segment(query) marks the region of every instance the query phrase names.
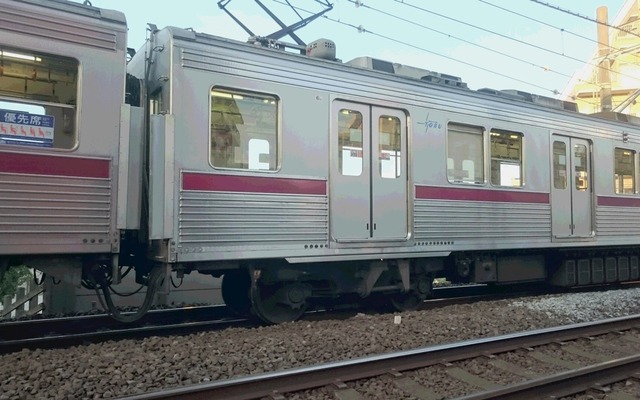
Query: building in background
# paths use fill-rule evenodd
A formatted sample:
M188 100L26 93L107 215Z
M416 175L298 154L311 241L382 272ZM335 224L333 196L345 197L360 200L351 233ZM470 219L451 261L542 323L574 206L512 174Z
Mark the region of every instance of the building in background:
M602 43L596 50L590 60L582 69L575 73L562 94L563 99L577 102L580 113L592 113L609 110L640 117L640 0L627 0L623 7L614 20L608 23L613 27L608 27L602 24L598 25L598 41ZM599 19L603 16L602 11L607 11L599 9L598 13ZM610 105L606 102L610 96ZM608 37L608 46L605 44Z

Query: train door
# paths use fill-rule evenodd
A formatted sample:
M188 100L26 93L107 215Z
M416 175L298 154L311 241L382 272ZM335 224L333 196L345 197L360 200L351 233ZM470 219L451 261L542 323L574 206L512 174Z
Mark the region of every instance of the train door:
M552 197L552 230L554 238L570 238L589 237L593 236L592 217L591 159L590 143L586 140L557 135L552 135L552 187L551 191Z
M408 229L407 178L407 138L406 115L402 111L374 106L335 101L332 108L330 216L332 237L338 241L402 240L407 238Z

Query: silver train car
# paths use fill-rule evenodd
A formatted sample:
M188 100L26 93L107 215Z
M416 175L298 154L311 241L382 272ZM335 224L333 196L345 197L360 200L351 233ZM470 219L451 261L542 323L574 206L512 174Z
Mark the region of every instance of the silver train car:
M101 290L115 318L126 319L113 307L109 290L130 269L149 290L139 315L149 307L157 290L166 290L168 271L223 277L222 292L225 302L239 314L254 314L269 324L298 319L310 304L339 302L347 298L381 297L400 310L414 308L431 293L434 278L495 284L534 282L573 286L636 280L639 276L640 210L639 172L640 126L629 116L611 113L580 115L572 103L516 91L469 90L459 78L365 57L344 63L336 60L331 41L316 41L305 55L284 50L279 43L264 47L171 27L149 30L150 38L134 56L127 48L124 14L64 0L0 0L0 270L26 263L57 279Z

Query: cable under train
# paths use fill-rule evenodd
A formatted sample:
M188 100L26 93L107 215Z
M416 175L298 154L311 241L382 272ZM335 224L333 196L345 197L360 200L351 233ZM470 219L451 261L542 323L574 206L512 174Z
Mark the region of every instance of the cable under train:
M336 61L334 43L320 39L301 52L286 51L282 43L265 40L245 43L174 27L148 29L149 39L135 54L127 49L127 23L123 13L64 0L0 0L0 270L25 263L56 279L100 290L115 318L126 319L113 305L108 286L117 285L125 271L134 271L138 282L149 286L140 315L149 308L157 292L167 290L170 273L221 277L224 302L240 314L252 314L271 324L298 319L311 304L337 302L346 297L382 296L399 310L412 309L431 294L433 278L444 277L453 282L489 283L544 282L552 285L575 286L634 280L639 278L640 208L639 176L640 126L634 117L615 113L579 114L574 103L517 91L471 90L457 77L367 57L346 62Z

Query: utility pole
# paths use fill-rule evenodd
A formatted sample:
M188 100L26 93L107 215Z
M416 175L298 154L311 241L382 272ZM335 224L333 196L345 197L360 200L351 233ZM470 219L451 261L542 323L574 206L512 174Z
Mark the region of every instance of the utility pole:
M609 57L610 48L609 43L608 16L608 10L606 6L597 7L597 22L598 53L600 60L598 74L598 82L600 86L600 97L601 111L612 111L611 77L611 63Z

